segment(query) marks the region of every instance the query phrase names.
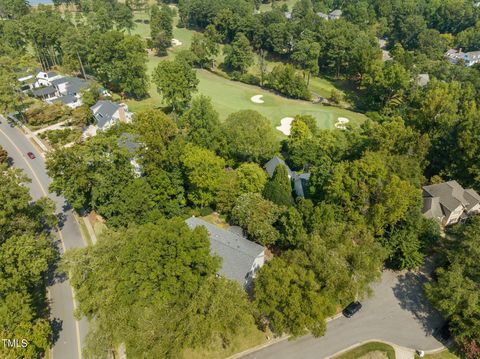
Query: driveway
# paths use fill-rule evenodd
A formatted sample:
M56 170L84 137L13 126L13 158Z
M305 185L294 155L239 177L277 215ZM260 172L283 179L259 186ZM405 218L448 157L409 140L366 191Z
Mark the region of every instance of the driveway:
M385 271L382 276L381 281L372 285L373 293L372 297L363 301L363 306L362 310L349 319L341 317L328 323L326 335L320 338L315 338L309 335L291 341L287 340L278 343L243 357L250 359L316 359L327 358L342 350L358 343L374 339L390 342L404 347L425 350L433 350L443 346L432 334L443 322L439 314L431 308L423 294L422 285L427 279L423 273L404 272L399 274L392 271Z
M65 249L82 247L86 246L79 227L65 199L48 193L48 187L51 181L46 173L44 160L39 152L18 128L11 126L7 120L0 115L0 143L7 151L14 167L20 168L33 181L28 184L32 198L36 200L43 196L49 196L55 203L57 213L61 221L56 244L62 254ZM88 322L84 319L77 321L73 314L76 304L73 298L73 291L67 277L52 277L48 287L50 303L52 325L54 333L54 342L51 354L51 359L74 359L81 358L81 350L88 328ZM36 158L32 160L26 156L27 151L35 154Z

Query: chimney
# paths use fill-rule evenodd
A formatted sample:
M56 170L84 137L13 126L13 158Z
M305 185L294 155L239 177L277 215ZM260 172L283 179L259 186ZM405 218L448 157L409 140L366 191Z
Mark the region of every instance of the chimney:
M125 110L123 106L121 104L118 110L119 116L119 120L121 123L125 123L127 122L126 117Z

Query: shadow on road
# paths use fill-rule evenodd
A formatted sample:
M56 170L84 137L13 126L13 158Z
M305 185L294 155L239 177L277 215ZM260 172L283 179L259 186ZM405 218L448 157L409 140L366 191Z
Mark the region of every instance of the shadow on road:
M423 327L426 333L431 335L435 333L438 328L441 327L444 321L439 312L432 306L424 295L423 286L429 279L428 270L417 272L407 272L399 276L398 277L398 282L393 288L394 295L399 301L401 308L410 312Z
M50 325L52 329L51 340L51 344L54 345L58 340L60 336L60 332L62 331L63 323L63 321L57 318L53 318L50 322Z

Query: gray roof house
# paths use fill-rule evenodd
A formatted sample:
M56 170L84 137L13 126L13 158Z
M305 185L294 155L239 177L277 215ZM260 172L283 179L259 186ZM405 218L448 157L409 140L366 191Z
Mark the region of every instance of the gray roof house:
M451 63L456 64L461 60L463 60L464 65L469 67L474 65L478 63L480 63L480 51L464 52L462 52L462 49L457 50L455 49L451 49L446 52L445 56Z
M137 151L141 146L137 141L135 135L130 133L125 132L120 135L116 142L119 147L127 150L130 156L130 162L133 168L136 177L140 177L142 174L142 170L141 166L137 160Z
M88 127L84 132L84 137L95 136L98 130L104 131L109 129L110 127L119 122L129 123L131 121L132 113L129 112L126 104L118 104L108 100L100 100L95 104L90 109L95 119L95 124Z
M337 20L341 18L342 14L342 10L338 9L331 11L328 16L330 20Z
M283 160L277 156L275 156L265 164L264 167L269 176L272 177L277 166L282 165L286 167L289 177L293 183L293 188L296 195L301 197L305 197L306 193L307 193L306 188L307 183L310 177L310 173L306 173L298 174L294 171L291 170L284 160Z
M480 213L480 195L472 189L465 189L455 180L447 182L425 186L423 188L423 207L422 212L425 217L431 219L436 219L445 226L457 223L462 219L468 216Z
M52 86L47 86L45 87L37 88L32 90L33 97L34 96L43 99L47 99L52 98L56 96L57 90Z
M204 220L196 217L192 217L186 220L186 223L192 230L200 226L204 227L208 232L210 240L211 253L222 258L222 266L218 274L227 278L238 282L245 287L249 287L257 271L263 266L265 259L265 247L248 240L244 237L232 231L223 229Z

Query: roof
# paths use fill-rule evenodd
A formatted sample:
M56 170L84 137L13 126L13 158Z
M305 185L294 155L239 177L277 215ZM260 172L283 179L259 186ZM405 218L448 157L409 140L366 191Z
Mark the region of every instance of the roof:
M424 199L429 197L433 198L437 197L440 205L449 212L452 212L460 206L464 206L468 211L480 202L480 196L472 189L465 190L458 182L453 180L448 182L426 186L423 187L424 193ZM432 200L431 205L436 204Z
M423 74L419 74L417 77L417 84L422 87L426 86L430 81L430 79L429 74L425 74L427 73Z
M55 101L57 102L57 101L62 103L66 105L68 104L75 103L79 100L74 96L68 95L58 97Z
M277 156L274 156L273 158L266 163L264 167L267 172L270 176L273 176L275 170L278 165L284 165L287 169L289 177L293 177L293 173L284 160L283 160Z
M52 72L47 72L47 75L50 79L50 77L54 77L58 75L56 72L50 71Z
M56 93L56 89L52 86L48 86L46 87L35 89L32 91L33 95L37 97L41 97L47 95L51 95Z
M440 198L438 197L426 197L424 199L422 212L426 218L433 219L437 218L441 220L444 216L440 203Z
M298 175L294 172L293 178L294 184L294 190L297 195L297 196L304 197L307 192L307 190L306 186L309 179L311 175L310 173L305 173Z
M69 81L68 79L70 78L67 77L61 77L50 81L50 83L54 86L58 86L60 84L65 83Z
M89 107L97 121L97 126L102 129L108 122L112 120L113 117L120 107L121 106L108 100L99 100L96 104L91 107Z
M329 15L332 16L341 16L342 14L342 10L338 9L333 10L332 13L331 11Z
M89 85L88 81L85 80L77 77L69 77L69 80L67 86L66 85L67 90L67 94L72 95L78 94L81 90L87 88Z
M231 231L225 230L196 217L191 217L185 221L190 228L193 229L199 226L203 226L209 233L211 252L217 255L223 259L221 268L219 274L229 279L235 280L244 285L247 275L250 271L255 260L258 256L263 254L265 248Z
M128 150L129 154L134 154L140 146L136 141L136 136L133 134L125 132L126 133L121 134L119 138L117 140L117 145L122 148L124 148Z

